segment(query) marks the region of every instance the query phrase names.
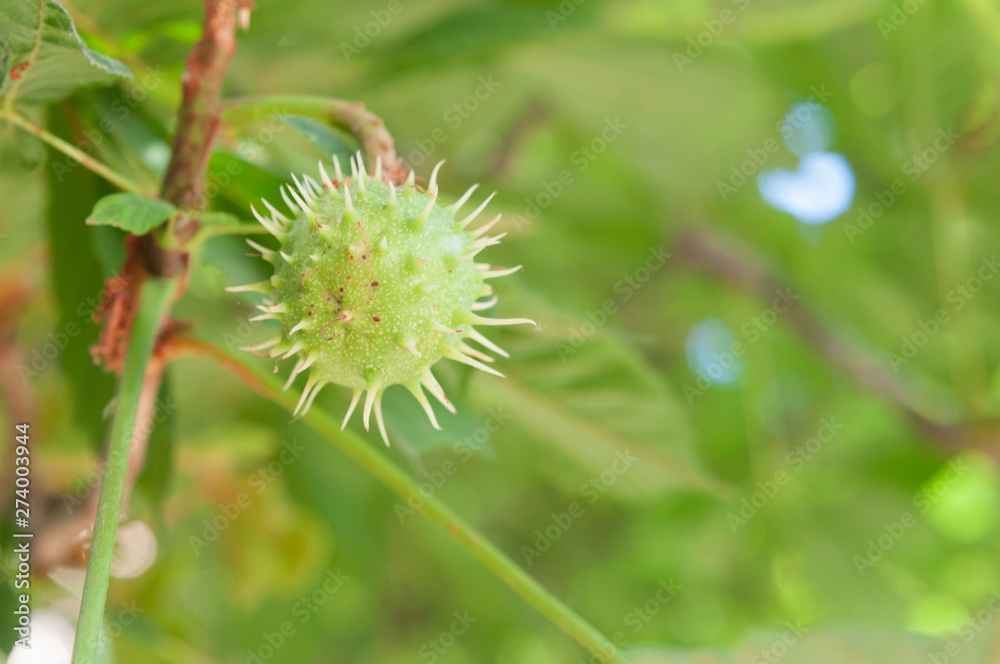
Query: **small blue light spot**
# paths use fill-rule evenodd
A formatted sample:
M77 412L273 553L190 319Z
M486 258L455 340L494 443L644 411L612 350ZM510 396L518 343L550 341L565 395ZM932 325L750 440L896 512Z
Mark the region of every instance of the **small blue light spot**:
M800 221L807 224L824 224L838 217L849 209L855 195L855 179L853 171L844 156L836 153L819 152L805 155L801 160L797 170L791 171L781 168L763 172L758 177L758 188L763 198L773 207L794 216Z

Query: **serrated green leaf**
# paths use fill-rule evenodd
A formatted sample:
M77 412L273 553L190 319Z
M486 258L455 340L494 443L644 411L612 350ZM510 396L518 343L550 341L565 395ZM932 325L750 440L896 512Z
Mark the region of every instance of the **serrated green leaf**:
M23 104L40 104L63 99L79 89L90 85L109 85L121 78L131 78L131 72L123 63L90 49L80 37L67 10L58 0L5 0L0 9L0 98Z
M137 235L145 234L168 219L177 210L170 204L161 200L150 199L131 193L123 192L106 196L98 201L86 223L90 225L105 225L117 227Z

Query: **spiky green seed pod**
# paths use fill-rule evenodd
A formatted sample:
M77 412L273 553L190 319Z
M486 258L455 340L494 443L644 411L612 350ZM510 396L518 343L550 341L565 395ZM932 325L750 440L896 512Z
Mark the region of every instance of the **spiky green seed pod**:
M448 410L455 411L430 369L443 356L502 377L484 362L493 362L493 358L468 344L469 339L507 358L506 353L473 328L477 325L535 324L527 319L489 319L475 313L493 306L497 300L486 280L512 273L520 268L500 269L472 260L485 248L498 243L502 236L485 236L500 215L474 231L467 230L493 196L461 220L455 215L475 191L475 185L453 204L442 208L438 203L437 164L426 191L415 185L413 175L398 189L383 176L380 160L370 176L359 154L351 160L351 175L345 178L334 156L335 178L331 179L320 161L319 182L308 176L297 177L280 193L295 216L290 219L264 200L269 216L253 212L262 225L280 241L280 250L274 251L248 240L249 244L274 265L274 275L266 282L228 289L257 291L267 295L256 320L278 320L283 332L264 344L246 349L282 359L298 356L285 388L290 387L300 372L310 372L295 414L306 412L322 387L333 382L354 391L343 423L344 427L365 392L364 423L367 430L373 410L383 440L389 445L381 410L381 396L387 387L398 383L409 389L424 409L434 427L440 428L422 388L428 389Z

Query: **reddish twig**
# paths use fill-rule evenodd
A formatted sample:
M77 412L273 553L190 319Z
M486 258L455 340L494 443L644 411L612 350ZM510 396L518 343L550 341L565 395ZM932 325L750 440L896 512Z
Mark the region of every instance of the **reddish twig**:
M220 366L236 375L242 382L262 396L271 399L271 392L267 386L263 384L255 374L247 369L244 364L234 359L218 348L211 344L191 336L177 336L170 339L171 357L175 359L186 356L204 357L212 360Z
M399 184L405 183L410 171L397 156L393 137L386 128L382 118L368 110L364 103L322 97L293 95L269 95L240 97L228 99L223 103L223 120L230 124L245 124L263 120L274 114L304 115L317 118L356 137L370 162L381 158L385 180Z
M552 108L549 102L540 96L530 100L528 104L517 114L502 134L498 149L483 173L483 178L488 179L496 177L505 171L510 162L511 158L522 141L536 128L543 125L552 116Z
M253 7L247 0L236 2L229 0L205 0L204 32L187 59L185 71L182 76L183 99L178 115L178 125L173 144L172 157L161 190L161 197L183 208L196 210L202 207L203 184L212 147L220 123L222 86L232 57L236 48L235 34L239 11Z
M868 350L852 343L828 327L801 301L792 304L783 316L801 337L832 365L837 367L868 392L890 403L927 436L951 449L975 449L984 451L995 457L1000 456L1000 447L996 443L1000 436L1000 423L991 421L970 424L944 423L934 420L920 404L921 400L904 382L887 372ZM773 297L774 291L783 291L788 287L765 260L739 241L718 231L711 232L688 227L679 233L676 243L678 257L713 276L764 299Z
M95 323L105 323L100 331L98 342L90 350L95 362L116 373L120 373L122 369L140 292L148 273L143 266L139 248L140 237L129 234L126 238L126 259L117 276L106 279L100 306L95 310L92 318Z
M203 185L212 149L220 123L222 86L236 47L235 32L239 22L248 20L246 13L253 8L252 0L204 0L205 9L203 33L187 60L182 79L183 94L170 162L161 189L161 198L174 204L182 210L198 210L203 208ZM164 249L148 234L140 243L146 269L156 276L175 276L184 272L187 262L187 252ZM176 230L177 240L182 243L190 240L198 229L198 220L183 216L177 221Z
M336 126L341 126L358 138L370 160L380 156L387 169L391 169L398 164L393 137L385 128L383 119L368 110L363 102L344 103L335 107L331 106L327 114L328 120Z

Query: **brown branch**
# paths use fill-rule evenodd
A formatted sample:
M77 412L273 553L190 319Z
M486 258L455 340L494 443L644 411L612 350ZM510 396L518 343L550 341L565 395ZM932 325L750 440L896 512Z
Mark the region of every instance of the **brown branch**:
M184 210L197 210L203 206L203 183L216 134L220 123L222 85L236 46L235 33L238 23L249 21L246 14L253 6L251 0L205 0L204 32L190 54L181 80L183 91L171 158L161 189L161 197ZM122 271L115 279L126 284L124 289L110 293L106 287L104 304L96 320L106 320L99 345L93 349L94 355L113 371L121 371L141 288L146 276L186 278L188 255L186 251L163 248L152 233L140 236L129 236L127 240L128 255ZM177 241L187 242L199 228L196 219L183 217L176 222Z
M205 0L204 31L188 58L182 78L183 97L178 116L178 125L173 144L172 157L161 190L161 198L188 209L201 209L203 183L211 150L218 127L221 110L221 94L223 82L236 47L235 32L240 4L229 0Z
M800 300L792 304L783 316L790 326L827 361L836 366L865 390L891 404L927 436L951 449L978 449L1000 458L1000 422L982 422L970 424L937 422L920 404L929 402L913 392L903 381L889 373L869 350L849 341L831 329ZM680 232L676 241L678 257L718 279L764 299L772 299L776 291L784 291L789 287L768 264L766 260L740 241L717 231L707 231L690 227Z
M200 210L203 206L203 185L212 149L220 122L222 86L236 47L235 33L241 13L253 8L252 0L204 0L205 10L203 34L188 57L181 81L183 93L171 158L161 189L161 198L176 205L182 210ZM146 235L140 244L146 270L156 276L177 276L185 270L187 263L186 251L163 250L151 235ZM183 243L190 239L198 229L198 220L183 216L176 225L177 240Z
M182 78L183 94L171 159L161 190L161 197L184 210L197 210L203 206L203 183L216 134L220 123L222 85L236 47L235 34L237 26L249 22L248 13L253 6L252 0L205 0L204 31L189 57ZM123 366L143 283L148 277L187 279L188 252L163 248L152 233L141 236L129 235L126 240L127 258L119 275L107 281L102 305L94 319L105 321L99 343L91 353L110 370L120 373ZM164 370L170 356L167 340L178 326L168 320L161 330L155 351L147 366L130 450L123 513L127 508L132 487L144 465L150 430L149 418L153 417ZM85 559L84 548L93 525L99 493L95 491L72 517L40 534L37 547L39 568L46 569L68 561ZM196 219L181 218L174 229L180 242L188 241L198 228Z

